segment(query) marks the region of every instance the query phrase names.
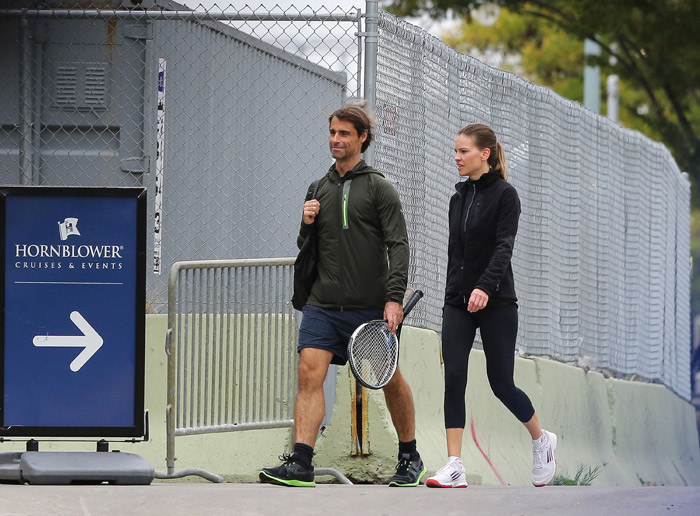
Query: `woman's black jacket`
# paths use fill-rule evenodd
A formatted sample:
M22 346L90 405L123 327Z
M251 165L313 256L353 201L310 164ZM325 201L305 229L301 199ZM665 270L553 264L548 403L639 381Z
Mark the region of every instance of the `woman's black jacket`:
M490 171L475 181L469 180L456 184L456 192L449 201L449 228L448 261L445 296L445 304L467 305L472 289L479 288L489 295L489 303L501 301L517 301L511 264L511 260L520 212L520 202L515 188L504 180L498 172Z

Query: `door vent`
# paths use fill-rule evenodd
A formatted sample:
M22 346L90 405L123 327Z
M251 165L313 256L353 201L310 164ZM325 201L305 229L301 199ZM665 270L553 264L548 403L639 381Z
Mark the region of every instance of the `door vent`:
M85 89L85 103L91 107L106 107L106 81L107 75L106 66L99 66L92 65L86 66Z
M55 65L54 84L54 107L64 110L102 110L107 109L108 99L108 63L61 62Z
M55 102L58 107L75 107L76 103L77 75L77 67L66 64L56 66L55 88Z

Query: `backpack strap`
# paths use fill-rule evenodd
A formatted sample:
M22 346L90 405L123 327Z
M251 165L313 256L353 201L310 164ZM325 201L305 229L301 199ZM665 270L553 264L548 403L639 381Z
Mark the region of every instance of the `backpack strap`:
M306 201L316 198L320 183L322 179L318 179L318 180L313 181L310 186L309 191L311 190L311 187L313 187L313 191L309 197L308 190L307 192L307 196L305 200Z

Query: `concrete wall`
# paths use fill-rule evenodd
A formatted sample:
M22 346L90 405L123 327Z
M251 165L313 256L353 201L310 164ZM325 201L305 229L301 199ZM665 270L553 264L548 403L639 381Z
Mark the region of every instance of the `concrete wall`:
M602 468L593 485L700 485L700 451L693 407L661 385L608 379L597 373L539 358L527 359L516 360L516 384L530 396L543 426L560 437L557 452L558 472L572 479L580 465ZM467 401L467 425L463 445L463 458L471 484L493 484L529 485L532 456L529 436L522 426L491 393L486 378L483 352L476 350L471 353ZM396 463L396 436L381 392L370 393L369 419L370 456L352 457L350 411L351 385L348 367L338 368L335 406L329 425L317 442L315 466L336 468L355 481L383 481L392 474ZM255 482L260 467L278 464L278 455L291 448L292 430L285 428L176 438L176 470L197 467L222 475L229 481ZM446 458L442 402L442 368L439 349L439 337L432 331L407 327L404 331L401 352L401 368L412 388L416 405L418 446L430 473L442 466ZM166 316L156 315L147 317L146 384L145 406L150 410L151 435L148 443L112 444L111 448L142 455L160 471L165 471L165 416L166 356L164 351ZM94 445L82 443L41 443L40 450L94 450ZM25 445L21 442L0 443L0 451L21 450ZM186 477L195 482L200 477Z

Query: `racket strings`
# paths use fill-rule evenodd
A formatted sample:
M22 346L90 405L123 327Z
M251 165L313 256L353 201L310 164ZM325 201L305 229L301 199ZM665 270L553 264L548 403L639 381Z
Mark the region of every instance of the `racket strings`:
M375 387L385 385L393 375L396 367L397 357L397 341L395 336L389 332L384 322L374 324L366 324L354 337L349 350L351 356L349 357L361 379L367 384Z

